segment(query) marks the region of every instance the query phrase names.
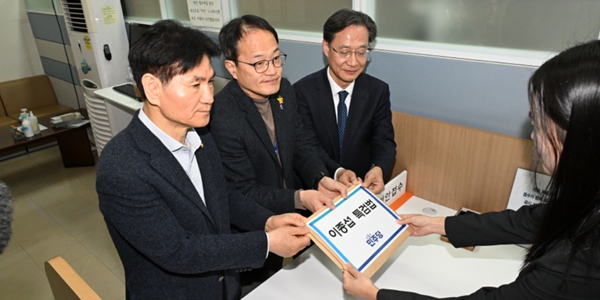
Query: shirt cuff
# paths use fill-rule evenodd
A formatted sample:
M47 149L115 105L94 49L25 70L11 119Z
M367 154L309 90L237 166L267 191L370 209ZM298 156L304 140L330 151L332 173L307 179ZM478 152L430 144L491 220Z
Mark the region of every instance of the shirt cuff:
M303 190L299 189L301 190L296 190L294 194L294 205L295 209L305 210L306 208L303 204L301 200L300 193Z
M269 242L269 236L267 232L265 232L267 240L267 250L266 254L265 259L267 258L269 254L269 249L270 251L269 247L270 243Z
M336 181L338 181L338 171L339 173L342 169L343 170L345 169L341 167L337 169L336 170L334 174L334 178L332 178Z

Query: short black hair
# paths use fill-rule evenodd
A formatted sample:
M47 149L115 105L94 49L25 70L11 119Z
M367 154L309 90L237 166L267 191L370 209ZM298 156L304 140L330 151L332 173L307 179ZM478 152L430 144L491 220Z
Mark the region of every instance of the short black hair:
M147 99L142 85L141 80L144 74L149 73L159 78L163 84L168 84L173 77L187 72L200 64L205 55L209 57L219 56L220 51L216 42L198 30L194 28L184 26L179 22L175 20L162 20L150 26L132 46L130 49L128 57L130 67L132 71L134 79L143 99Z
M243 36L253 29L260 29L268 31L272 33L277 43L279 42L277 33L273 27L264 19L258 16L252 15L244 15L234 19L229 22L220 30L219 37L220 45L224 55L227 60L237 61L238 53L238 45Z
M370 43L377 37L377 26L371 17L364 13L348 9L341 9L329 17L326 21L323 27L323 39L330 44L334 40L336 33L337 33L352 25L365 26L369 34L368 42Z

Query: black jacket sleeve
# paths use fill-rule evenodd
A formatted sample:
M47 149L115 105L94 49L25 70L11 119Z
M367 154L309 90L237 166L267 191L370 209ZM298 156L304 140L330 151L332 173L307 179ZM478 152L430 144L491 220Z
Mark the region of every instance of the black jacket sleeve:
M598 263L594 264L589 263L590 252L582 251L577 254L568 277L563 277L568 262L571 245L568 241L559 240L550 247L543 256L527 264L514 282L497 287L484 287L466 296L446 298L445 299L509 300L516 299L597 299L600 294L600 267ZM464 215L456 217L450 217L446 219L446 232L451 243L456 247L476 245L508 244L513 243L531 243L534 237L544 213L545 205L534 205L520 208L517 212L509 210L479 215ZM410 292L381 289L377 296L377 300L400 299L438 299Z

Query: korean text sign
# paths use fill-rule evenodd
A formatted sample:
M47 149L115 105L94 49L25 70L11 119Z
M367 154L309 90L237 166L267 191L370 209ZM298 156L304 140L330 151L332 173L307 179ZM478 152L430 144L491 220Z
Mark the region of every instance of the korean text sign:
M399 246L410 233L408 226L395 223L400 217L371 192L360 186L357 186L348 191L348 197L335 202L336 209L324 208L312 215L309 219L308 224L311 230L311 237L320 248L342 268L345 263L349 262L358 270L370 277Z

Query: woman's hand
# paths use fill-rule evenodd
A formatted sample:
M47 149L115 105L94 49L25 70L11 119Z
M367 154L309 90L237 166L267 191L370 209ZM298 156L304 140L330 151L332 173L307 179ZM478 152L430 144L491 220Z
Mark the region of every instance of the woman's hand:
M412 236L422 236L427 235L432 233L444 235L446 234L445 229L445 217L430 217L422 215L412 214L407 214L405 215L400 215L401 219L396 221L397 223L402 225L407 224L414 229Z

